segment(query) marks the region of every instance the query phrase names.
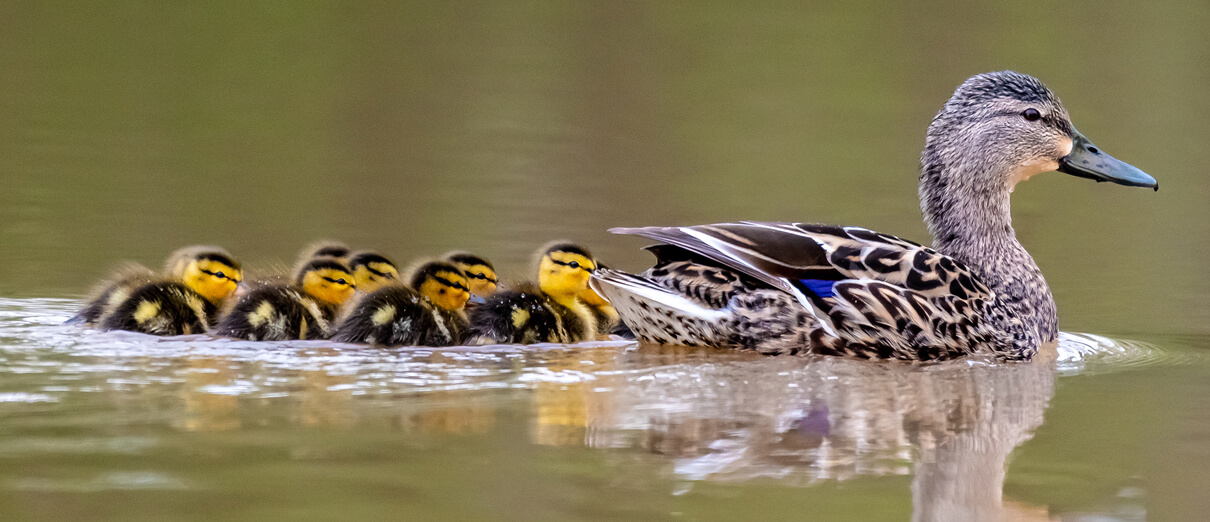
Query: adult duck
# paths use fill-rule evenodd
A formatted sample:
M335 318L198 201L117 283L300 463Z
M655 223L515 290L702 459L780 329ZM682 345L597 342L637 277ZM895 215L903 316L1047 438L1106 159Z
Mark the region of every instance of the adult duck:
M975 75L960 85L928 127L919 183L920 202L933 242L933 248L861 228L803 224L747 222L681 227L616 228L614 233L644 236L660 243L649 248L659 259L654 267L638 275L605 269L593 274L592 287L608 299L639 340L664 344L731 346L772 354L810 353L876 359L939 360L986 352L1007 360L1031 360L1041 347L1057 342L1057 310L1051 292L1034 260L1019 242L1011 225L1010 196L1016 184L1040 173L1054 170L1099 181L1158 189L1156 180L1137 168L1103 153L1075 129L1058 98L1035 77L1008 71Z

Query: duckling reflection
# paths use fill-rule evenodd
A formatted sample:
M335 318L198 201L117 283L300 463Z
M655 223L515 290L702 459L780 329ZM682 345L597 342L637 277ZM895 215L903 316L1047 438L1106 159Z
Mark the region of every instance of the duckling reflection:
M615 408L611 389L618 377L614 375L597 375L592 378L568 380L557 378L536 383L534 391L533 441L538 444L556 446L595 445L593 441L595 427L609 427L615 424L613 413ZM610 372L615 369L618 356L615 350L593 350L583 351L555 352L547 369L557 375L561 372L574 372L588 370L595 373Z
M691 480L734 481L773 477L782 483L806 485L822 480L844 480L864 476L914 474L912 490L917 520L989 520L1003 515L1002 491L1008 454L1032 437L1054 392L1054 366L1046 363L977 366L961 363L926 366L899 363L881 364L826 358L730 358L718 353L706 358L696 353L644 348L620 356L617 368L573 363L594 358L588 350L569 358L569 368L589 373L610 369L606 375L592 375L578 383L535 387L539 416L534 442L550 444L549 427L581 423L592 436L581 438L587 446L603 448L634 447L671 458L671 472ZM614 379L606 386L598 379ZM560 441L574 444L573 436Z
M230 386L234 384L239 373L230 359L223 357L194 357L187 360L188 367L185 371L185 382L180 391L184 406L184 418L177 423L180 429L196 432L208 432L227 431L239 429L242 425L239 414L239 397L231 394L214 393L210 386Z
M301 426L331 428L349 428L357 424L358 418L357 410L352 407L353 389L349 386L357 381L356 375L344 373L333 372L331 368L322 367L318 369L300 371L301 388L299 394L297 423ZM316 357L334 357L340 355L340 351L332 348L317 348L307 356Z

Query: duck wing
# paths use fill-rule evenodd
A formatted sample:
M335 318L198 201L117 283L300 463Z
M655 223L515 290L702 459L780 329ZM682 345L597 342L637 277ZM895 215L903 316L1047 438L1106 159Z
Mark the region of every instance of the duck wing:
M817 349L822 353L863 357L930 360L949 358L978 350L993 340L983 322L984 309L994 300L994 293L964 264L918 243L861 228L792 223L742 222L684 227L654 227L611 229L614 233L637 235L664 243L653 250L662 260L682 258L730 269L757 282L791 294L818 319L824 334Z
M848 280L870 280L879 281L917 292L926 297L992 298L993 293L965 265L928 247L903 239L862 228L794 223L757 222L741 222L681 227L613 228L610 232L646 237L684 250L769 285L795 295L832 293L825 282Z

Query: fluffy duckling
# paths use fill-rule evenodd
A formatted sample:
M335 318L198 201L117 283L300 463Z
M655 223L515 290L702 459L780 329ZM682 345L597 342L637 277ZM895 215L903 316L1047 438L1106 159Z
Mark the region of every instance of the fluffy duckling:
M108 298L117 303L102 315L98 322L100 328L108 330L125 330L165 336L203 333L217 322L219 308L236 290L243 277L241 266L224 250L218 247L198 246L179 250L170 256L166 268L169 279L144 283L134 288L125 299L115 299L124 290L118 289Z
M214 331L215 335L257 341L274 341L328 338L333 321L339 313L341 306L353 296L356 290L354 276L345 264L331 257L320 257L303 264L292 285L268 285L260 287L239 300Z
M85 307L67 321L67 324L77 324L92 327L98 326L100 320L107 310L111 310L127 298L136 289L157 279L155 272L139 264L131 262L125 265L117 270L108 278L93 289Z
M375 252L362 251L351 255L349 259L349 266L355 279L357 287L362 293L371 293L384 286L399 284L399 270L391 260Z
M570 243L560 242L540 249L538 285L525 284L511 290L494 294L471 313L471 344L492 344L496 343L527 344L542 342L572 343L595 339L597 328L593 313L580 297L588 285L589 278L596 265L590 253L582 247Z
M254 272L249 270L246 281L237 292L237 297L245 297L253 291L270 286L288 286L294 284L297 276L307 263L315 259L325 258L334 259L343 263L347 263L351 252L348 246L340 242L321 240L306 245L299 253L292 267L277 263L267 266L262 266Z
M482 257L466 252L452 252L443 256L445 260L453 264L464 272L469 282L468 286L472 295L471 303L482 303L484 299L497 291L498 277L493 265Z
M422 264L411 276L411 288L400 285L387 285L364 297L345 318L333 337L333 341L384 346L450 346L461 342L469 325L463 311L470 294L467 276L453 264L441 260Z

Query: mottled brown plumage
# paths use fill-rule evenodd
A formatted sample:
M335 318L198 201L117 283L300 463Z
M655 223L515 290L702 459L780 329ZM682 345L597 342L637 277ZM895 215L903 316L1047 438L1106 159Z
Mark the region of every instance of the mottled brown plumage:
M641 340L663 343L734 346L769 353L812 353L868 358L939 360L985 351L1006 359L1030 359L1042 345L1056 341L1057 314L1051 293L1036 264L1017 240L1011 225L1009 196L1017 183L1049 169L1130 186L1157 187L1154 178L1101 152L1074 129L1057 98L1035 78L1009 71L977 75L961 85L929 126L919 187L922 208L935 244L933 248L857 227L751 222L685 227L614 228L614 232L656 239L657 266L637 276L604 269L593 275L593 287L613 303L623 320Z

